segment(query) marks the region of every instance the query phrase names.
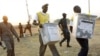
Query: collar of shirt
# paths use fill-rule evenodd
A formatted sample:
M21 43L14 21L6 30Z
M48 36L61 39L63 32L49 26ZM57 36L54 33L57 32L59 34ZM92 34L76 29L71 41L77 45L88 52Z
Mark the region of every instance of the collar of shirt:
M44 15L46 15L48 13L40 12Z

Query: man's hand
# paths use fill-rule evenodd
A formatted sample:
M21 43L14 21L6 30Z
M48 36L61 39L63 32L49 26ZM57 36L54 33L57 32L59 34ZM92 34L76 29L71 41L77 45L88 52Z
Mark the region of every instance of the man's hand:
M43 25L41 24L38 26L41 28L43 28Z
M17 41L20 42L20 40L21 39L17 38Z

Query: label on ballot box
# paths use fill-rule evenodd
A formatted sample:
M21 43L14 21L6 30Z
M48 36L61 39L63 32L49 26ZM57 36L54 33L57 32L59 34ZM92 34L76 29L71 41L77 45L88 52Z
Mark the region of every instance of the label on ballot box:
M73 27L73 31L74 37L79 38L83 38L87 39L92 38L94 30L95 24L96 16L92 15L82 14L78 14L78 15L74 17L74 19L73 24L74 22Z
M44 24L42 29L40 29L40 31L42 38L44 46L46 44L53 44L59 41L60 41L60 34L59 29L57 24L51 23L48 23Z

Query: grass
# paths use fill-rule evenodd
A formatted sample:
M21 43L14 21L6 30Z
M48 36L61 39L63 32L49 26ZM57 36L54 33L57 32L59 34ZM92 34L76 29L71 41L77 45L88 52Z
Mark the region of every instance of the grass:
M16 56L39 56L39 49L40 43L39 45L38 31L37 27L33 28L32 27L33 36L32 37L30 36L22 38L19 39L22 40L18 43L16 39L17 38L14 38L15 42L15 52ZM95 27L94 34L93 38L89 40L89 48L90 46L89 51L89 56L100 56L100 21L96 21L96 26ZM66 46L66 42L64 42L62 47L59 46L59 43L56 43L56 46L61 56L77 56L78 53L80 49L80 47L75 38L73 37L71 37L71 43L72 47L71 48L67 48ZM6 56L6 50L3 50L1 46L0 48L0 56ZM52 56L51 52L47 46L47 48L45 54L45 56ZM18 32L18 28L16 31ZM29 36L28 32L27 33Z

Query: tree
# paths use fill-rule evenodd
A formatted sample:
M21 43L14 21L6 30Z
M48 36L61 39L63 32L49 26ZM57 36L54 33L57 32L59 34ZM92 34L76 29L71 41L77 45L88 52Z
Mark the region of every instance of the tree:
M57 24L58 24L60 20L61 19L57 19L53 22Z

